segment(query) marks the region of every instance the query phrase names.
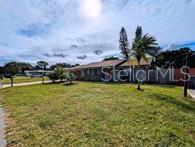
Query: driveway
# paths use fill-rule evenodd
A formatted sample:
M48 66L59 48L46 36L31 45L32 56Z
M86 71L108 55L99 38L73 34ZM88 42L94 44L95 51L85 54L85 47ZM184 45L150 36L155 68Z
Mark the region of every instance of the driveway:
M189 89L188 92L189 95L194 99L195 99L195 90Z

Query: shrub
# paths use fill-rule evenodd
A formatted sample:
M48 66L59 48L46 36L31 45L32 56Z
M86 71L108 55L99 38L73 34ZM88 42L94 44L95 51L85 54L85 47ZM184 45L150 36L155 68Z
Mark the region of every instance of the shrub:
M48 75L49 79L54 82L59 79L56 73L54 72L49 74Z
M70 83L71 85L72 83L72 81L77 77L71 72L67 72L66 74L66 78Z
M60 66L57 66L54 71L54 74L55 72L59 80L60 78L61 82L63 79L66 79L66 75L65 77L66 72L64 68Z
M77 77L72 73L67 71L63 68L59 66L57 67L56 68L53 73L51 73L48 75L49 79L53 81L54 82L57 80L61 80L61 81L65 79L70 82L71 85L72 81L73 80Z

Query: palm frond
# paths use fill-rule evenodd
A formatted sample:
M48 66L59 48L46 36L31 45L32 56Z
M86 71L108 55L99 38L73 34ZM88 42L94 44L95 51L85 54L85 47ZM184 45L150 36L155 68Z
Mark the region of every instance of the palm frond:
M147 60L146 54L153 56L157 55L160 49L156 40L155 37L152 36L148 34L146 34L142 36L142 30L140 26L138 26L135 33L135 37L132 44L132 48L131 50L135 52L132 55L139 58L141 57L142 58L145 60Z

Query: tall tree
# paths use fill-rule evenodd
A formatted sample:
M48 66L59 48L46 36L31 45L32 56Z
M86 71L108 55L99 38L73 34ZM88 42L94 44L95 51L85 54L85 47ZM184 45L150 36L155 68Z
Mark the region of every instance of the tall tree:
M17 63L19 62L11 61L13 62L6 63L4 66L4 70L5 74L9 74L13 76L14 75L20 72L22 68L21 64Z
M54 69L59 66L65 68L69 68L73 66L73 65L66 63L57 63L52 65L48 68L51 70L55 70Z
M159 67L167 67L166 64L167 63L173 63L174 68L181 68L184 64L184 59L186 59L187 54L188 56L188 61L187 59L188 65L189 67L194 68L195 66L195 61L194 50L193 52L190 48L186 47L185 48L181 48L178 50L168 50L161 52L157 55L155 64Z
M47 70L46 69L48 65L48 63L44 61L39 61L37 62L38 66L39 67L43 70ZM44 83L44 78L46 75L45 71L44 73L43 71L41 78L42 76L42 83ZM37 68L36 66L35 68Z
M141 59L143 59L147 61L147 56L145 55L155 56L157 55L160 49L160 46L159 48L157 41L156 43L156 39L152 36L151 36L148 34L143 35L142 32L142 28L141 26L137 26L136 32L135 33L135 37L132 44L132 57L133 55L136 59L138 63L138 68L140 68L140 63ZM137 89L139 90L141 89L140 87L140 83L141 85L139 78L138 80L138 84Z
M19 63L20 67L21 65L21 71L24 73L25 70L32 70L33 68L33 67L30 63L20 62Z
M103 61L116 60L120 59L118 57L110 56L111 57L107 57L103 59Z
M0 75L4 73L4 67L2 66L0 66Z
M120 32L119 47L121 51L121 53L125 59L128 59L129 57L129 44L127 35L126 31L124 27L123 26Z
M46 68L48 65L48 63L44 61L38 61L37 63L40 68L44 70L46 70Z
M32 70L33 68L33 67L30 63L20 62L13 61L5 64L3 70L5 71L2 71L6 74L9 74L14 75L18 73L24 73L25 70Z

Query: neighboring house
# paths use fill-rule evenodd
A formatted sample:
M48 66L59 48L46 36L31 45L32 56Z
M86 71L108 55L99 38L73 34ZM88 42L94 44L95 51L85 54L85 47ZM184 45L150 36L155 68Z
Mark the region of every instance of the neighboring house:
M68 70L72 72L76 75L77 79L78 80L97 81L118 81L118 75L117 77L119 70L127 71L125 72L127 73L122 73L121 71L120 75L124 75L121 77L125 79L130 79L131 71L132 71L131 68L132 67L131 62L129 64L127 60L123 59L118 59L120 60L111 60L107 61L95 62L84 65L77 66L69 69ZM141 67L143 68L147 68L150 66L151 60L148 60L147 62L143 60L141 60Z
M24 70L25 76L32 77L41 77L43 73L48 74L52 72L54 71L52 71L38 70L26 70L25 72Z

